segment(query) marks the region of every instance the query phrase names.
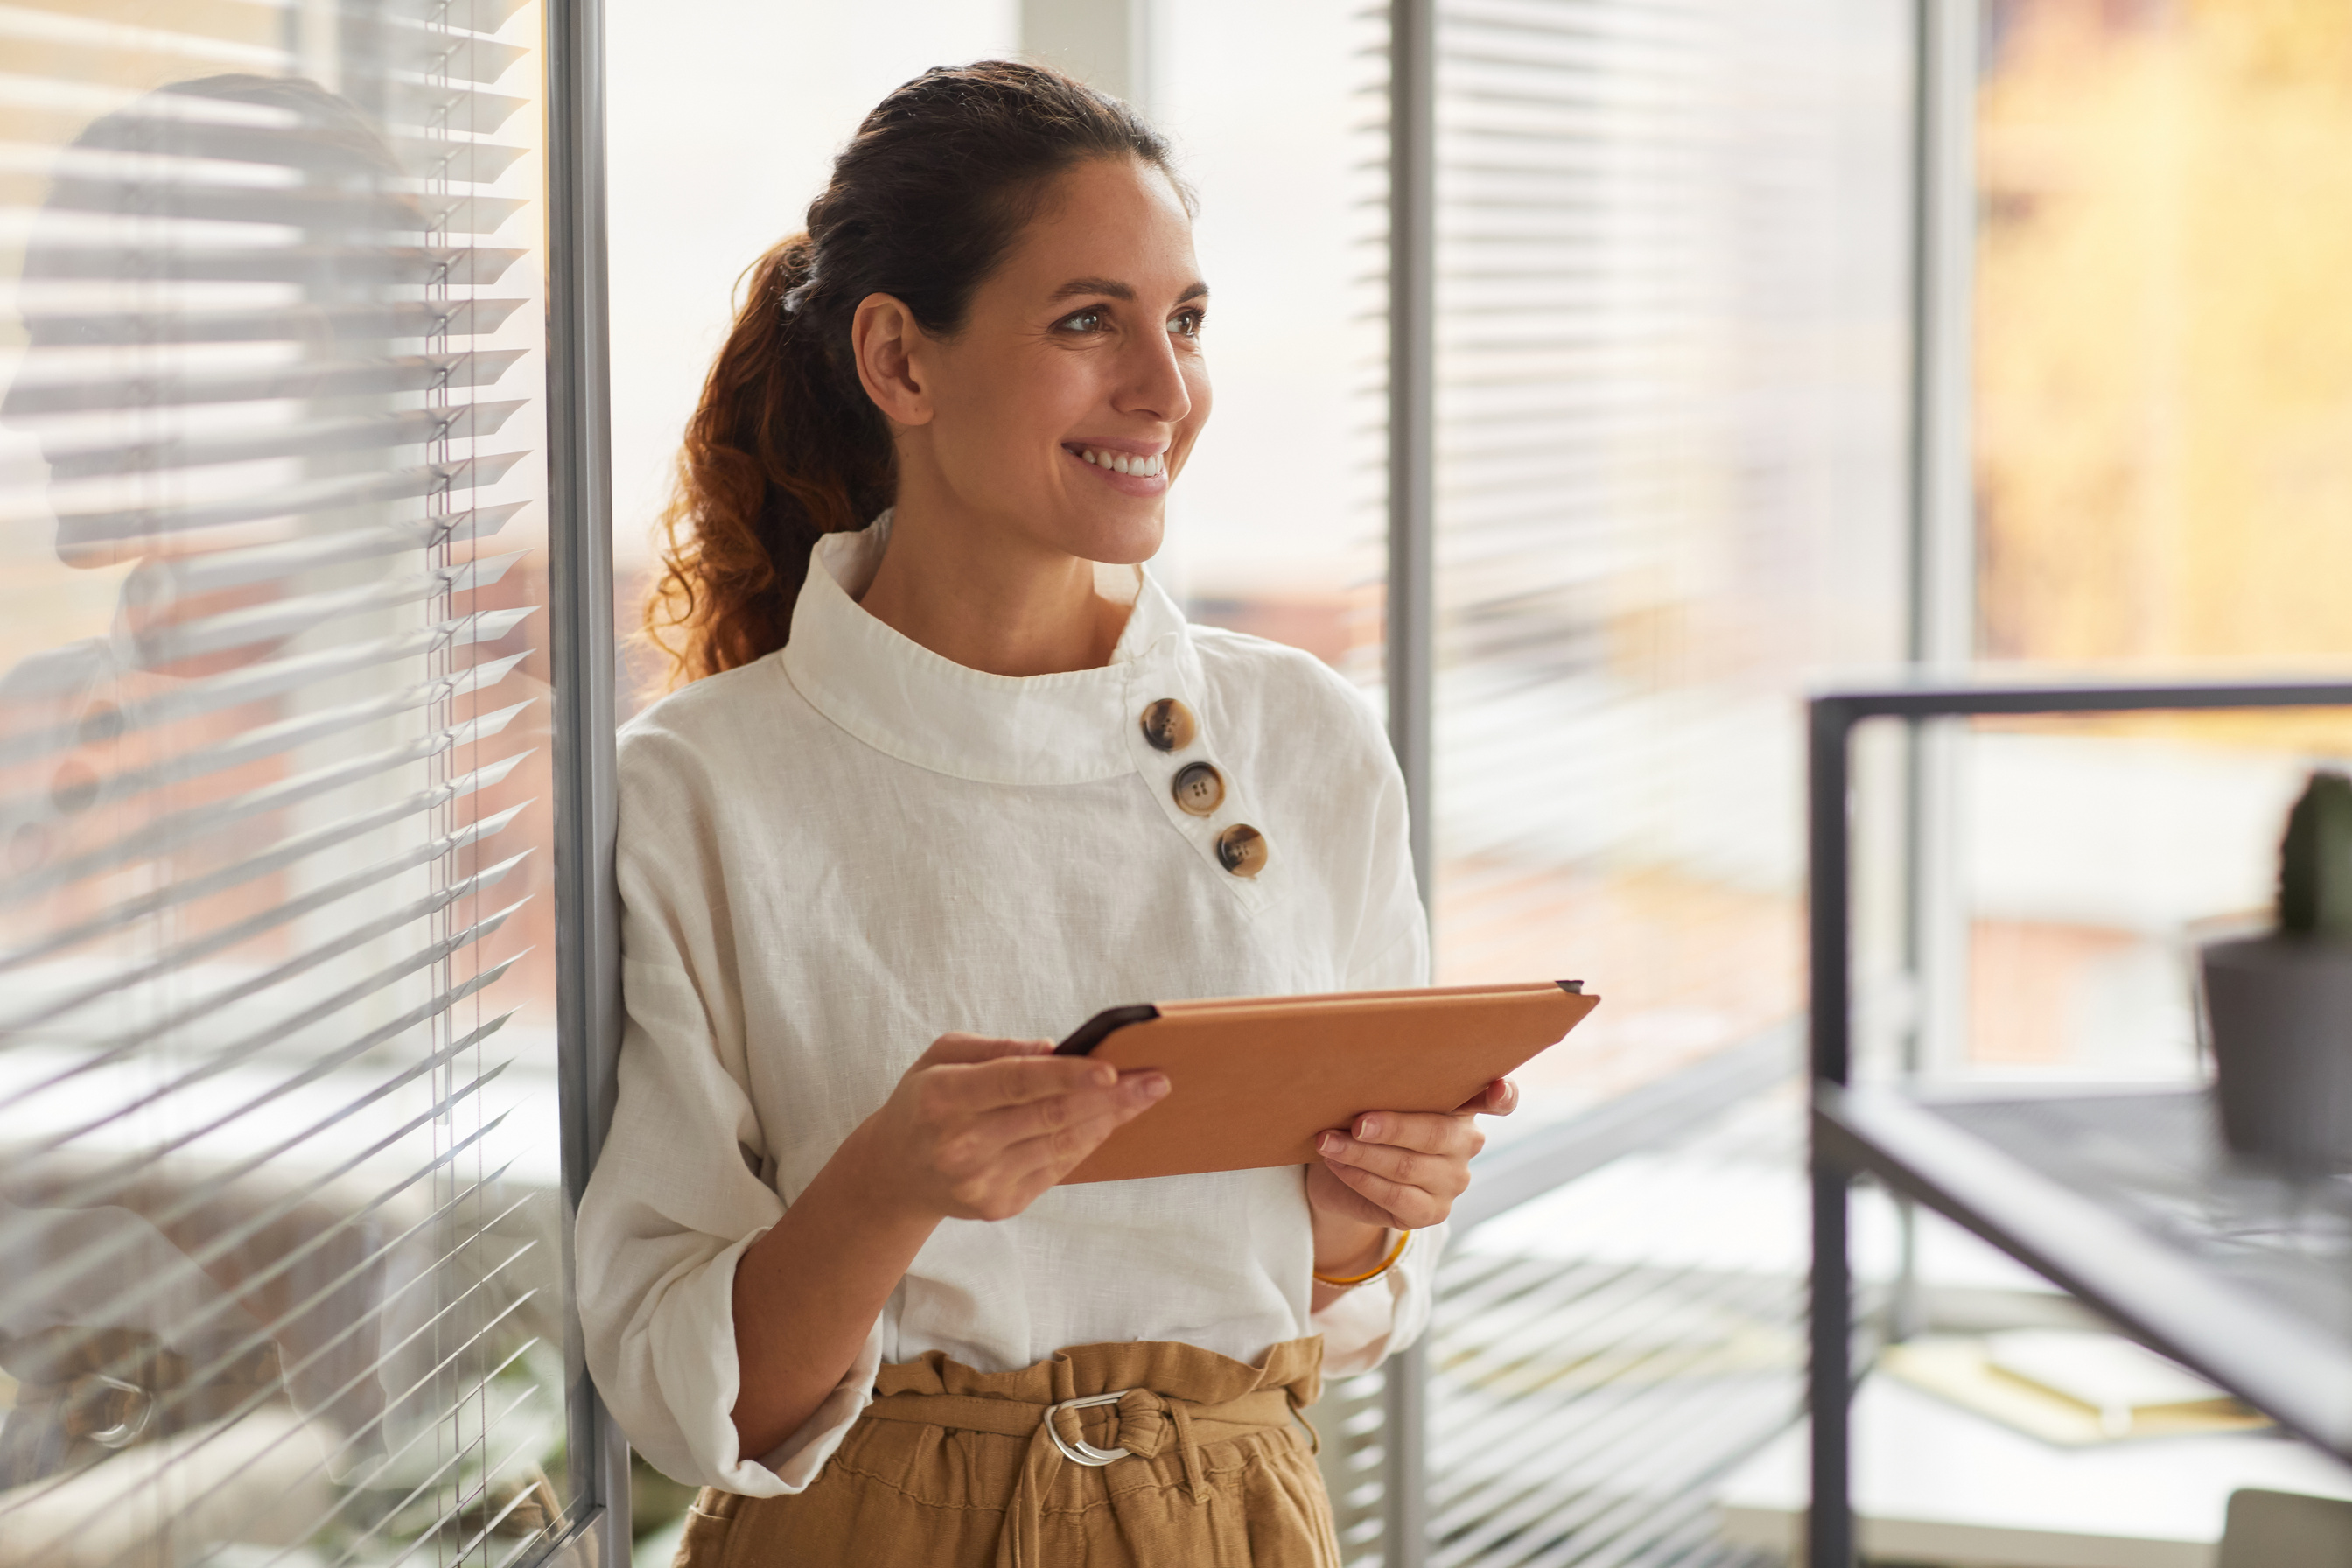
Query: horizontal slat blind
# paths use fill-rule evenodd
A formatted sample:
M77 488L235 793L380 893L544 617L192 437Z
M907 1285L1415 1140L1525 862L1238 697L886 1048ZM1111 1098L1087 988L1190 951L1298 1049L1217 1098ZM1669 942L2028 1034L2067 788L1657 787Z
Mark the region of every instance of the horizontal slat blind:
M546 752L538 16L527 0L38 0L0 7L0 1564L509 1563L545 1554L571 1523L562 1213L558 1177Z
M1437 1368L1428 1434L1432 1568L1541 1564L1621 1568L1770 1568L1766 1555L1722 1541L1716 1528L1715 1491L1729 1473L1787 1427L1800 1411L1801 1259L1780 1240L1795 1236L1801 1171L1792 1097L1779 1093L1699 1122L1499 1217L1454 1248L1441 1272L1441 1303L1430 1355ZM1776 1199L1785 1202L1790 1219L1759 1246L1758 1212L1775 1218Z
M1437 12L1434 775L1436 950L1441 981L1575 974L1606 998L1591 1023L1522 1075L1526 1106L1493 1132L1505 1141L1781 1023L1801 1005L1801 693L1812 667L1900 655L1907 12L1864 0L1441 0ZM1758 1182L1796 1202L1781 1129L1793 1110L1769 1103L1675 1151L1647 1152L1482 1230L1445 1268L1428 1364L1429 1563L1448 1565L1746 1563L1713 1534L1710 1487L1795 1414L1796 1258L1758 1266L1703 1208L1675 1203L1675 1181L1734 1191ZM1537 1216L1576 1213L1583 1187L1630 1216L1606 1247Z
M1794 704L1813 668L1901 655L1908 14L1861 0L1655 5L1620 0L1444 0L1438 36L1436 467L1438 963L1449 981L1561 972L1589 978L1610 1002L1578 1036L1549 1111L1561 1111L1775 1025L1797 1007L1801 760Z

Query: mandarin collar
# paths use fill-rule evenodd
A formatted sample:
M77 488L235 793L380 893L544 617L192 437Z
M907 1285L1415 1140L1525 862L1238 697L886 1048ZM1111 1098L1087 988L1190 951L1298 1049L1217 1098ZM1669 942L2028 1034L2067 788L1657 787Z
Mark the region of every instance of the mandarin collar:
M878 567L889 533L889 511L863 531L824 535L814 545L782 657L785 673L800 694L830 721L879 752L939 773L993 784L1060 784L1102 780L1136 770L1129 733L1144 701L1177 695L1199 707L1202 679L1182 613L1160 586L1139 568L1138 597L1107 666L1032 677L1007 677L964 668L916 643L864 610L858 601Z

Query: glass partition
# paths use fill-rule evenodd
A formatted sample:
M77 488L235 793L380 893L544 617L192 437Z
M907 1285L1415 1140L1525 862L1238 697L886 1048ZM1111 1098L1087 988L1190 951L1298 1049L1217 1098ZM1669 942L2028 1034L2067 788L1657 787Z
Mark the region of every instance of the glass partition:
M556 1083L543 384L542 61L538 7L526 0L35 1L0 16L0 1564L509 1563L537 1556L577 1514Z
M1908 28L1898 8L1833 2L1656 7L1451 0L1438 11L1435 944L1441 982L1581 977L1606 998L1591 1020L1526 1073L1528 1109L1497 1130L1511 1136L1783 1023L1801 1008L1801 692L1822 669L1899 659L1904 641Z

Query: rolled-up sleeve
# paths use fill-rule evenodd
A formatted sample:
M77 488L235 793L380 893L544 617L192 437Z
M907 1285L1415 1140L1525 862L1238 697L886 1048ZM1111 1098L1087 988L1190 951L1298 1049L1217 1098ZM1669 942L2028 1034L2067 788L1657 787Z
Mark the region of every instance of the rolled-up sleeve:
M1442 1252L1446 1226L1442 1224L1415 1232L1403 1258L1381 1278L1346 1291L1310 1320L1313 1330L1324 1338L1323 1373L1328 1377L1348 1376L1373 1369L1390 1355L1411 1346L1425 1331L1433 1309L1435 1268Z
M588 1363L600 1393L631 1442L660 1471L682 1481L758 1497L797 1491L811 1482L868 1400L883 1342L878 1320L845 1377L808 1422L769 1455L742 1456L730 1415L740 1383L733 1321L733 1280L738 1259L782 1215L784 1205L759 1172L767 1149L749 1093L723 886L701 813L690 809L691 767L672 757L659 768L629 765L645 748L624 745L619 877L623 903L623 987L625 1016L614 1118L582 1203L575 1234L580 1306Z

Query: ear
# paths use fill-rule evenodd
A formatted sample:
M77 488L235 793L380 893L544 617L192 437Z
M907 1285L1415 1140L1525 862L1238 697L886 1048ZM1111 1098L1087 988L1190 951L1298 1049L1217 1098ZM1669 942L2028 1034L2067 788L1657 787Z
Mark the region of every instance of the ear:
M852 325L853 355L862 386L879 409L895 425L911 426L928 424L934 415L920 360L930 341L910 311L893 296L878 293L866 296L856 309Z

